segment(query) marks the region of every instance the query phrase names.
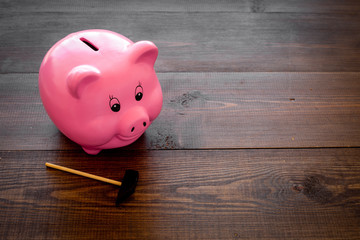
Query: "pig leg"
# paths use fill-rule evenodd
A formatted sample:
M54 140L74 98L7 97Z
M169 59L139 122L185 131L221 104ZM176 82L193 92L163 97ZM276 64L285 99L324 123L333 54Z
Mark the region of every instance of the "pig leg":
M82 147L85 152L91 155L97 155L101 150L100 149L90 148Z

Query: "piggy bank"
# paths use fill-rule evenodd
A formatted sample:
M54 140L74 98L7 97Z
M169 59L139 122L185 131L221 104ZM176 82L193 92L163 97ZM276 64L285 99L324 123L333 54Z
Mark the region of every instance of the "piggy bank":
M103 149L118 148L132 143L140 137L160 113L162 105L162 90L154 69L154 64L158 54L158 49L152 42L146 41L133 42L127 38L117 33L105 30L86 30L71 34L57 42L47 53L42 62L39 72L39 91L44 106L50 118L61 132L70 139L80 145L89 154L97 154Z

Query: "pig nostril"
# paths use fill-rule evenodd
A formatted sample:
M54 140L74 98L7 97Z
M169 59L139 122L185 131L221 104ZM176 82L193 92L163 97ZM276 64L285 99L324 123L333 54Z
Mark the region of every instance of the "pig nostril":
M145 127L146 126L146 122L143 122L143 126Z
M131 130L132 133L135 129L135 128L134 126Z

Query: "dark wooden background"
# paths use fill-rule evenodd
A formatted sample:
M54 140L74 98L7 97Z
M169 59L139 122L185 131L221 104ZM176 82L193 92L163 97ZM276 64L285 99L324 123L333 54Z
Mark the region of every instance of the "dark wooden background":
M0 239L360 239L360 1L315 0L167 1L99 1L40 1L0 0ZM39 95L37 82L39 66L47 50L58 40L70 33L91 28L102 28L121 33L134 41L151 40L159 47L159 56L155 66L164 94L163 110L158 118L142 137L132 145L120 149L106 150L95 156L86 155L80 147L63 136L52 123L44 111ZM126 169L131 168L140 171L140 179L135 193L117 209L114 205L117 192L116 187L58 171L46 169L44 162L51 162L120 181Z

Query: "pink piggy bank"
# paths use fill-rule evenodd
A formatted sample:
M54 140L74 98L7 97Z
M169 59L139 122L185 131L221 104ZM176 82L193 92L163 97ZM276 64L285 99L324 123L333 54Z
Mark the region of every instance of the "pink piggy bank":
M158 49L152 42L146 41L133 42L120 34L105 30L86 30L71 34L56 43L47 53L42 62L39 73L39 85L40 95L47 113L61 132L69 138L80 145L88 154L97 154L103 149L117 148L130 144L140 137L160 113L162 105L162 90L153 67L158 54Z

